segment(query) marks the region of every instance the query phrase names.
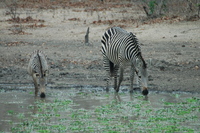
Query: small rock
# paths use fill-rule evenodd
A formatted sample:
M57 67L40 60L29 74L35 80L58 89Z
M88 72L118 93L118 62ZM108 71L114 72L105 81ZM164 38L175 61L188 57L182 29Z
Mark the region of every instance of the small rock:
M174 37L177 37L177 35L174 35Z
M176 53L176 55L183 55L180 53Z
M198 70L199 68L199 66L195 66L195 69Z
M160 68L161 71L164 71L165 69L164 65L163 67L162 65Z
M68 75L70 73L66 72L61 72L60 75L65 76L63 75Z

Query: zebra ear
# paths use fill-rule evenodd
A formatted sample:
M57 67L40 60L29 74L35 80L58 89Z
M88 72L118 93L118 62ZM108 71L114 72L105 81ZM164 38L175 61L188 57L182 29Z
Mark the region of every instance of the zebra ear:
M134 35L132 34L134 33L130 32L131 35Z
M48 74L49 74L49 70L46 70L45 73Z
M130 32L130 35L134 37L135 39L136 35L134 33Z

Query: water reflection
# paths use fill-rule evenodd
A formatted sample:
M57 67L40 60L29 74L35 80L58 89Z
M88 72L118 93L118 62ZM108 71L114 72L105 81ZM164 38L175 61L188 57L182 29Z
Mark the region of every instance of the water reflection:
M118 101L116 102L129 101L134 101L135 99L136 94L137 96L141 94L133 93L128 93L130 92L122 93L118 93L114 92L113 100ZM148 101L148 95L146 96L142 96L142 95L140 96L144 98L141 100ZM111 93L110 95L112 95ZM124 95L121 95L122 94Z
M145 98L142 100L148 101L148 95L143 97Z
M10 126L9 122L10 123L20 122L20 116L18 115L19 113L23 116L29 117L29 114L26 112L34 112L34 109L29 108L29 105L34 105L35 100L33 96L30 95L23 91L10 91L3 93L1 91L0 96L0 129L4 129L5 132L9 131Z
M119 93L116 93L115 91L114 95L114 99L119 102L121 102L121 97L120 99Z
M26 118L30 118L35 114L40 113L42 112L38 112L40 102L41 103L53 103L56 99L60 99L65 100L63 99L72 100L74 105L72 108L75 109L73 110L80 109L91 110L96 108L96 107L108 104L113 101L117 102L115 104L120 103L126 101L134 103L132 104L137 104L138 100L141 100L148 101L153 108L164 108L163 105L163 101L166 102L180 102L180 99L194 96L199 97L198 93L197 95L189 93L165 93L163 92L159 93L151 92L148 96L144 96L139 92L131 93L123 91L119 93L115 93L114 91L108 92L108 93L104 91L90 91L94 89L93 88L84 90L84 89L80 90L76 89L48 89L47 92L47 96L45 99L41 99L39 96L35 98L34 94L30 93L30 91L14 91L0 92L0 129L5 132L10 132L12 124L9 123L16 123L20 122L20 118L19 118L18 114L23 114ZM62 116L66 115L64 111ZM53 121L57 118L50 120Z

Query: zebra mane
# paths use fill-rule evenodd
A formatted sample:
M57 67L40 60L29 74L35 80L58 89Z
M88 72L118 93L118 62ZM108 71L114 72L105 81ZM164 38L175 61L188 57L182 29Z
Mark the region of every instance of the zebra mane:
M110 29L113 29L117 31L118 32L129 33L127 31L119 27L113 27Z
M142 68L143 67L145 70L147 68L147 64L142 56L141 52L140 54L140 57L139 57L141 60L143 64Z
M139 45L138 40L136 36L136 35L131 32L129 33L131 37L132 36L134 40L137 44L138 45Z
M130 31L130 35L135 43L138 45L139 49L138 57L142 62L143 65L142 66L145 70L147 67L147 65L145 61L142 56L140 43L139 43L137 38L136 35L131 32Z

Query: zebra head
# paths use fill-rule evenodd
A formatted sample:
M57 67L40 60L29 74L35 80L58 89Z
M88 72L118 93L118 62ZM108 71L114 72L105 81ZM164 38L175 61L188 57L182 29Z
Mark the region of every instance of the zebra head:
M138 77L141 78L140 82L142 89L142 94L144 95L148 95L148 89L147 84L148 86L147 82L148 80L147 67L146 63L142 57L141 55L142 66L141 64L140 69L140 75L142 75Z
M33 76L36 80L36 83L39 88L40 93L40 97L43 98L45 98L45 91L47 84L47 82L48 70L44 70L46 71L43 71L42 75L40 72L40 74L36 72L34 72Z
M143 95L147 95L148 94L147 81L148 81L147 68L143 68L142 66L141 71L141 81L142 89L142 93Z
M48 70L47 70L43 71L43 72L41 76L39 76L39 80L40 92L40 97L43 98L45 97L45 91L47 84L47 82Z

